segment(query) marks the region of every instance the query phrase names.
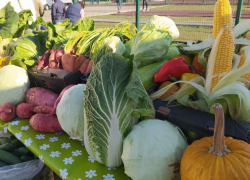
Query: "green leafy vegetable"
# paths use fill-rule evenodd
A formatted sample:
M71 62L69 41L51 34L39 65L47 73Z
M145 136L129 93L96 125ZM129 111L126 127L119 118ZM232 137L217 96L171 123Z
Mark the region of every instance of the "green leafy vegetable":
M31 11L32 10L24 10L19 13L18 14L19 18L18 29L14 36L15 37L17 38L20 37L25 34L25 32L28 28L28 23L29 19L31 19L33 15Z
M105 55L96 59L86 86L84 94L84 140L86 149L89 154L90 155L99 162L110 167L116 167L122 164L121 156L122 152L122 146L123 140L130 131L133 125L137 122L138 118L149 118L153 117L154 113L151 102L138 76L137 69L135 63L124 58L120 55L112 53L108 53ZM96 57L100 57L99 52Z
M167 53L169 48L172 41L171 35L166 31L156 30L153 30L149 31L142 31L136 34L131 40L126 43L126 50L125 55L134 55L135 60L137 64L137 67L140 68L144 66L164 59Z
M1 40L1 39L10 38L12 38L18 29L18 25L19 19L18 15L14 10L14 9L9 2L6 6L1 9L0 10L0 42Z

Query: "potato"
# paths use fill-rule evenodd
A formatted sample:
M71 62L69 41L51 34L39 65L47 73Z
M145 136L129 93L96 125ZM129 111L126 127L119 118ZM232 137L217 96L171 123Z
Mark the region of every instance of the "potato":
M19 118L29 118L33 116L34 114L33 112L34 106L33 104L25 103L21 103L17 106L16 111L16 113Z
M33 110L33 112L37 114L41 113L46 114L50 114L52 112L53 108L54 107L48 106L36 106Z
M76 59L76 56L69 54L65 54L63 55L61 60L63 69L68 71L73 72L74 70L74 63Z
M36 106L49 106L53 107L55 102L59 95L57 94L56 94L50 90L44 88L38 87L33 87L35 88L30 88L26 93L25 100L27 103L32 104Z
M4 121L10 121L15 118L16 114L16 110L15 106L9 103L5 103L1 105L0 108L0 119Z
M35 114L35 115L31 117L30 122L31 125L34 130L41 132L61 132L63 131L56 116L55 115L51 116L50 116L46 114Z

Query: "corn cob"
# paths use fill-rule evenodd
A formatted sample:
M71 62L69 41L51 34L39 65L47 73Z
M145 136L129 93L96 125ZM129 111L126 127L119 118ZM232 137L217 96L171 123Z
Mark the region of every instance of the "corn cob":
M212 78L210 92L211 92L216 85L223 76L227 73L231 71L232 67L232 63L234 51L234 36L232 31L231 28L227 27L226 27L221 30L222 31L223 31L221 36L218 36L219 44L218 42L217 50L214 63L213 76L216 76ZM217 47L212 47L215 48Z
M240 54L240 62L238 66L238 68L242 66L245 62L246 59L245 52L244 50L241 50L239 56ZM240 77L245 79L249 81L250 81L250 73L246 73L248 74L244 74L244 75ZM244 83L247 88L249 87L249 83L245 82Z
M215 40L220 31L222 27L226 26L226 25L230 27L231 29L232 25L232 11L230 3L228 0L218 0L215 5L214 11L213 26L213 37Z

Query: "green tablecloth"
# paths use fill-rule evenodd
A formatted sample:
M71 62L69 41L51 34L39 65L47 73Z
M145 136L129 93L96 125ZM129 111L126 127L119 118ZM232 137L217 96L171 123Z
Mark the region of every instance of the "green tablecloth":
M76 140L72 140L66 133L41 133L34 130L29 123L29 119L23 120L17 119L7 124L0 120L0 125L5 126L5 131L8 129L13 134L24 144L38 157L59 176L63 179L72 180L81 180L85 179L102 180L132 180L124 172L124 167L114 168L107 167L97 162L95 162L93 158L89 156L84 147L84 143Z

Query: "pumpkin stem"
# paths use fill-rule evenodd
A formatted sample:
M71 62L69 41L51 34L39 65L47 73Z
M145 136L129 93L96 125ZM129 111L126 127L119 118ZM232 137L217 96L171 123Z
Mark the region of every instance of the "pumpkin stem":
M213 108L215 115L215 125L214 129L213 142L212 146L209 151L209 153L213 154L217 156L222 156L226 155L231 152L227 147L225 144L224 129L224 114L222 106L218 103L217 102L214 106L213 104Z

